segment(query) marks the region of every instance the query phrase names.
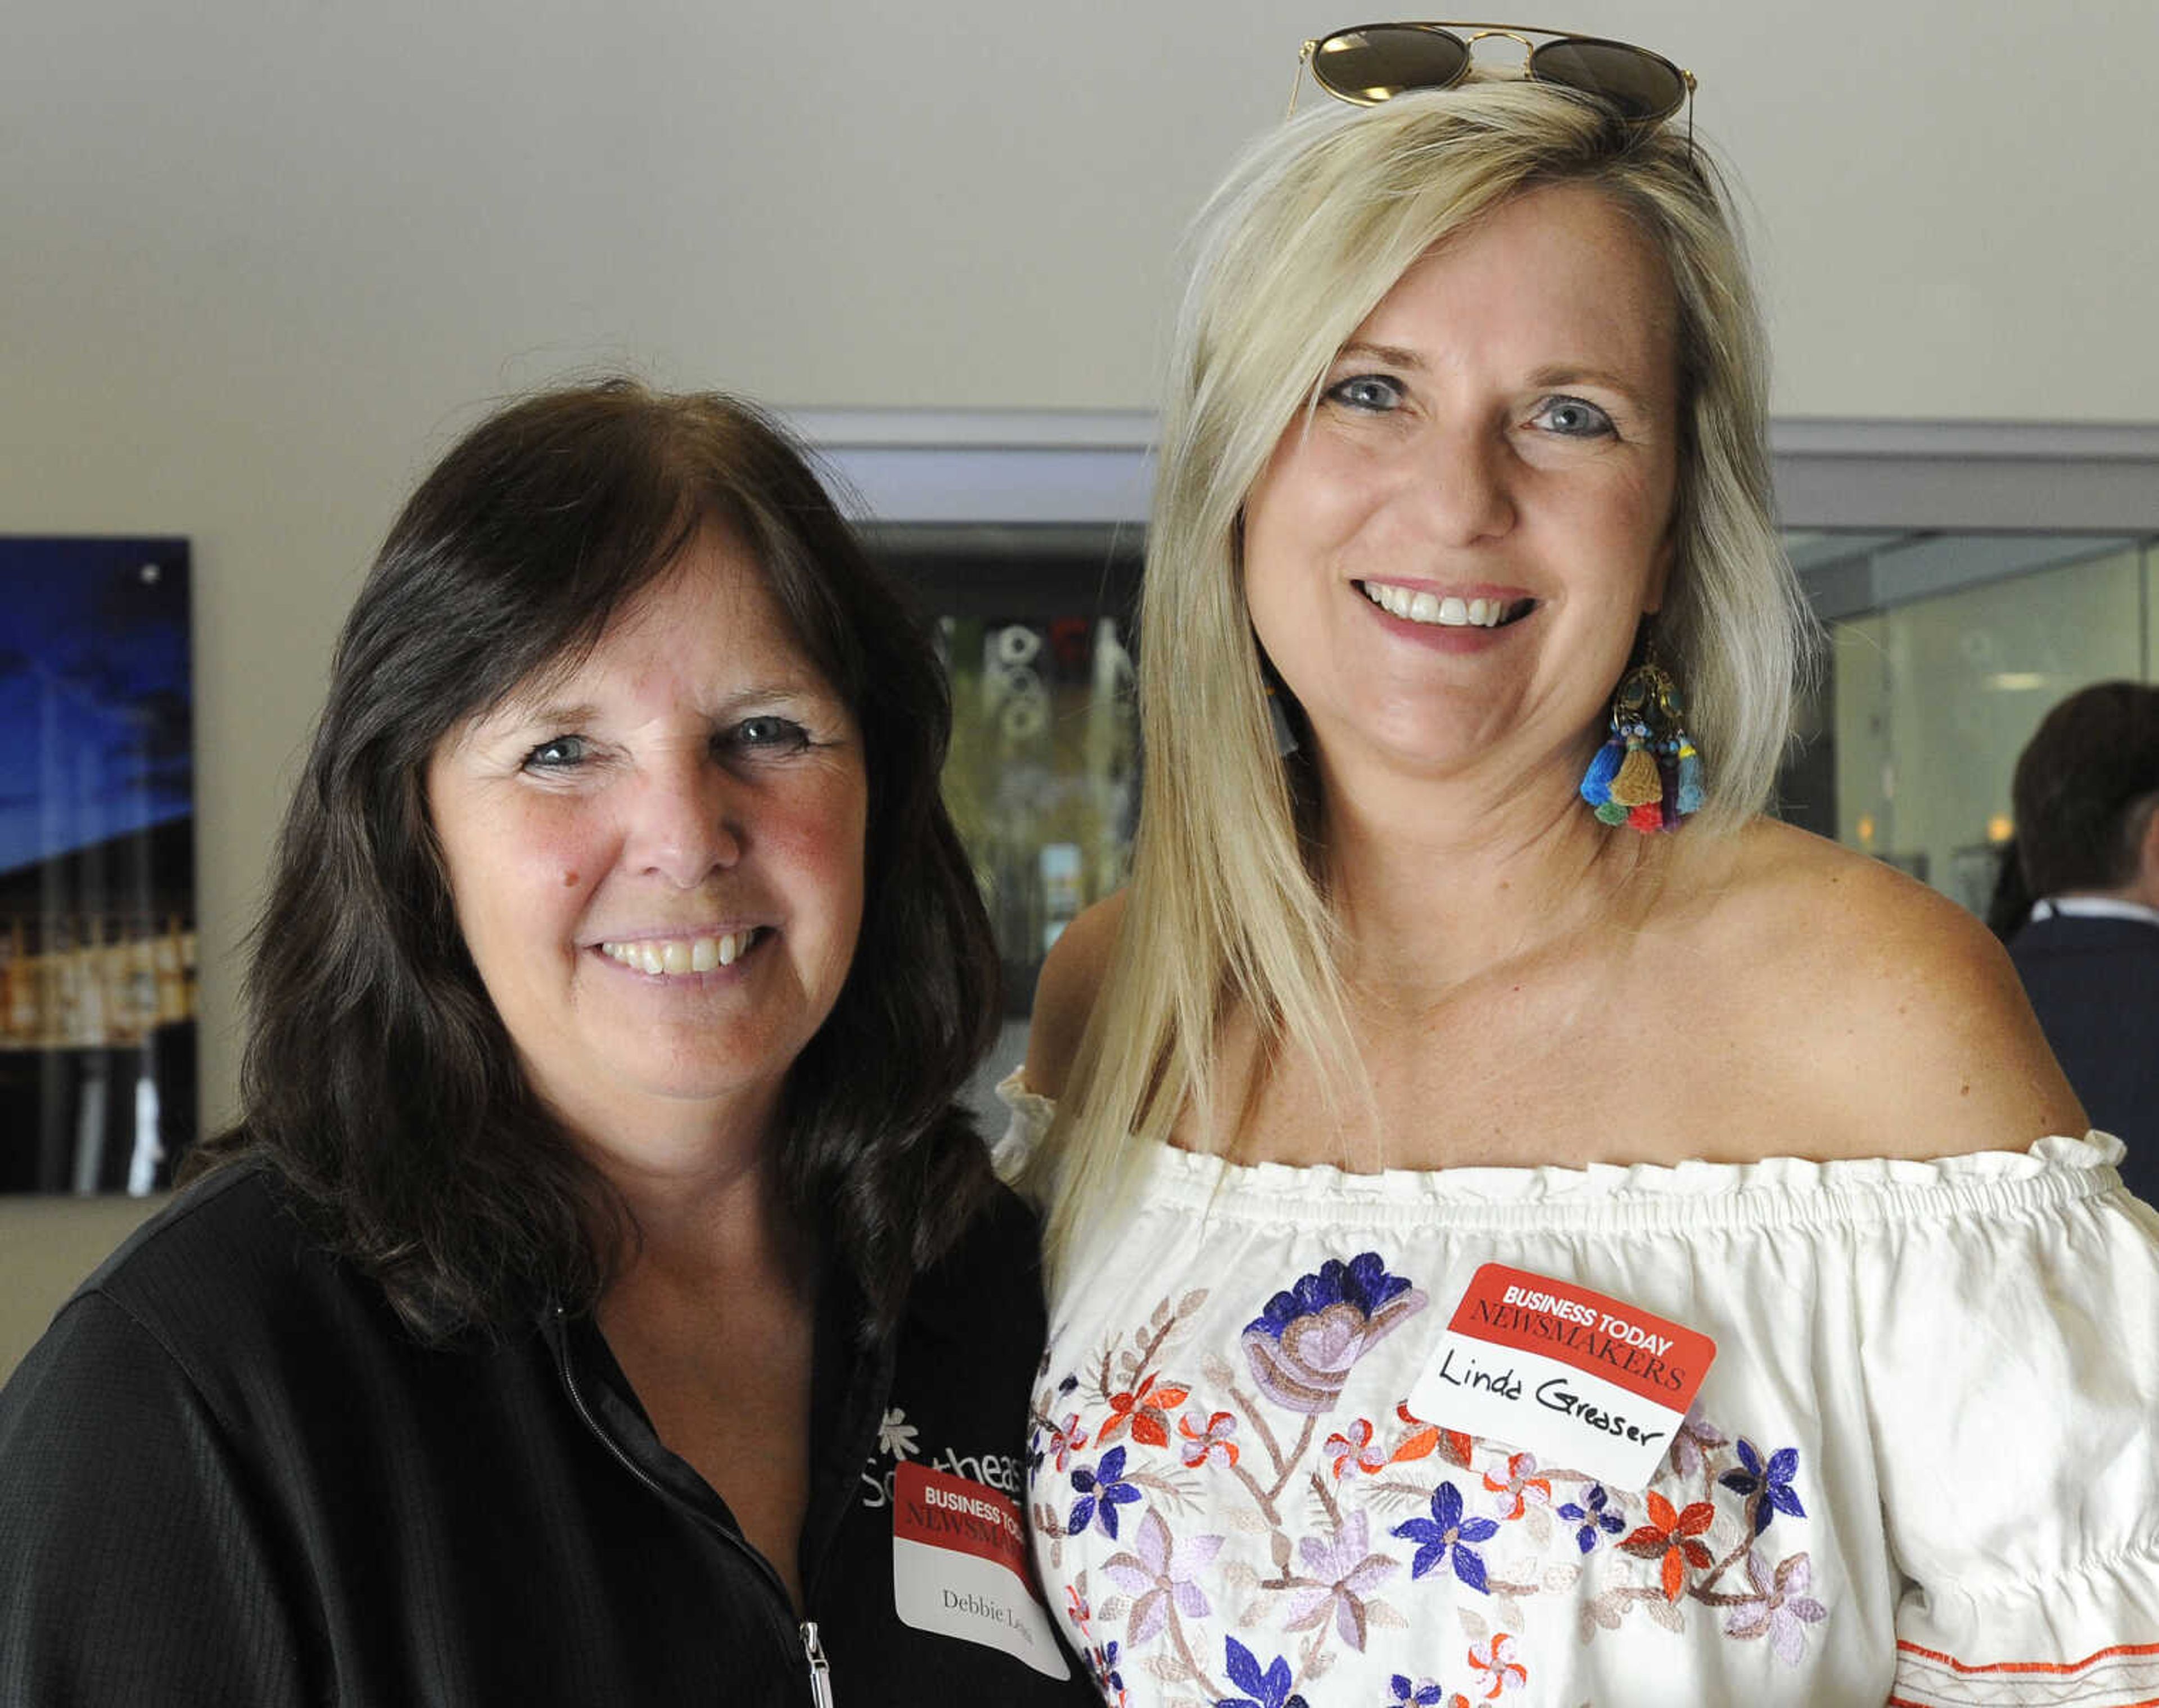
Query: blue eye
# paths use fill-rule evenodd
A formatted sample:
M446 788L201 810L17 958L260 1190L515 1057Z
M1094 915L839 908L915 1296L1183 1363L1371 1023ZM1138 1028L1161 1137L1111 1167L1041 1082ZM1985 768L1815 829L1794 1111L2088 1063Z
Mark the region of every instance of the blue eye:
M766 753L789 753L800 752L811 745L808 732L795 720L774 715L759 715L745 719L722 734L720 739L724 744L742 750Z
M544 770L569 769L582 762L587 756L587 739L582 736L566 735L552 738L537 746L527 754L523 763L527 769Z
M1615 430L1609 416L1596 406L1579 398L1559 396L1543 400L1532 417L1533 422L1561 436L1580 437L1595 437L1610 434Z
M1358 411L1374 413L1390 412L1400 407L1403 401L1402 387L1393 379L1380 375L1363 375L1349 377L1328 388L1324 395L1326 400Z

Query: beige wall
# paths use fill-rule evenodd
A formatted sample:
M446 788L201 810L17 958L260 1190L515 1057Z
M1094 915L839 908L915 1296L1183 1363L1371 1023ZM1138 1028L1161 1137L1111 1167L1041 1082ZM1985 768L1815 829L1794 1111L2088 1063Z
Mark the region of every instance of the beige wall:
M1114 0L1052 8L963 0L898 8L484 0L334 8L285 0L179 8L136 0L24 0L9 9L0 93L0 531L152 531L194 539L206 1092L213 1120L230 1111L238 954L282 790L319 693L328 639L400 492L489 398L580 365L627 364L670 384L728 384L786 406L1129 408L1150 403L1179 228L1241 138L1277 121L1300 37L1361 14L1303 0ZM2159 59L2159 10L2143 0L2064 0L2048 14L1981 0L1573 0L1562 21L1659 46L1700 75L1699 123L1742 171L1779 339L1778 411L1793 416L2149 421L2159 391L2150 297L2159 272L2147 71Z
M3 1381L70 1293L135 1227L158 1208L162 1200L125 1198L39 1198L0 1195L0 1379Z

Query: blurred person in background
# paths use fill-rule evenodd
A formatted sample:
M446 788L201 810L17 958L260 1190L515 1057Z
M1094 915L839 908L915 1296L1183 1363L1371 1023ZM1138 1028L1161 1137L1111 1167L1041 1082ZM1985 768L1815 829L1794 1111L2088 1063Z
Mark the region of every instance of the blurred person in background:
M2053 1052L2096 1126L2121 1138L2128 1148L2120 1172L2139 1197L2159 1198L2159 687L2115 681L2087 686L2050 711L2018 759L2012 785L2015 835L1989 922L2003 939Z

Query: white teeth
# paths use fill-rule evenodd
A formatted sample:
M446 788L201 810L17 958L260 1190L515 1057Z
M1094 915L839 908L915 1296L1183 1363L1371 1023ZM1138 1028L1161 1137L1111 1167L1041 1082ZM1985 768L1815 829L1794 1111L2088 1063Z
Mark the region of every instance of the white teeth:
M643 939L626 943L603 942L601 950L618 963L652 976L676 976L707 972L732 965L748 949L757 934L754 929L738 933L676 939Z
M1482 598L1466 600L1457 595L1438 596L1427 590L1415 591L1385 582L1365 582L1359 584L1367 598L1392 615L1422 624L1453 627L1475 626L1490 629L1502 625L1509 609L1507 601Z

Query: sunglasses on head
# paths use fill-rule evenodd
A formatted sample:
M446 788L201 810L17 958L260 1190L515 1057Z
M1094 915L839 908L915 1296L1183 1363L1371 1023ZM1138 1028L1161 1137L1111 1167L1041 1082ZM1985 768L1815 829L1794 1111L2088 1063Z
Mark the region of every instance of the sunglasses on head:
M1525 50L1520 75L1599 99L1629 122L1651 125L1668 118L1691 100L1695 76L1662 56L1631 44L1530 26L1462 23L1397 22L1354 26L1303 44L1291 101L1292 115L1303 71L1308 67L1316 83L1329 95L1355 105L1375 105L1407 91L1450 88L1466 80L1473 66L1475 44L1490 39L1511 39Z

